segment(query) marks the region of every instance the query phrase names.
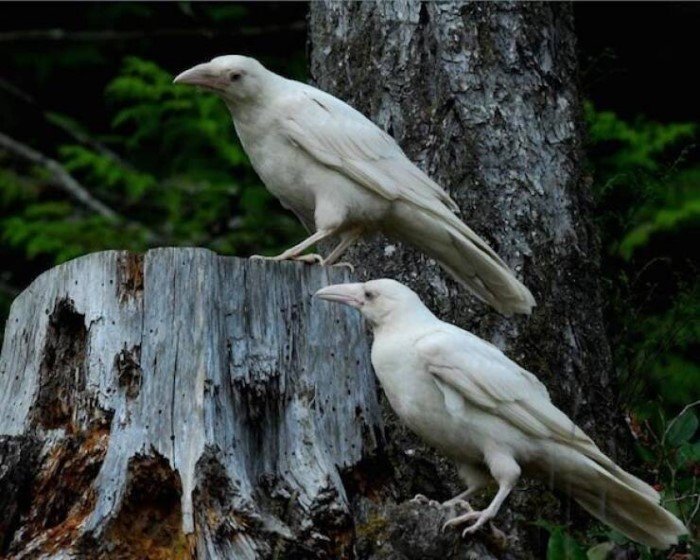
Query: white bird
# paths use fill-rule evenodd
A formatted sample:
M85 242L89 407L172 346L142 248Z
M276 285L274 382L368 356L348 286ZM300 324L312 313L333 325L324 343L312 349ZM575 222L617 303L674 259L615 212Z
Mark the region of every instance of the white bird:
M493 250L454 214L458 207L445 191L409 160L394 139L353 108L331 95L303 83L285 78L266 69L256 59L235 55L218 57L185 71L175 78L174 82L201 86L221 97L230 111L236 131L252 165L268 189L287 208L293 211L312 236L274 258L278 260L290 259L315 260L331 266L363 234L379 231L409 242L439 262L454 278L480 298L502 313L529 313L536 302L529 290L519 281ZM334 235L341 240L325 259L317 255L302 255L306 248Z
M445 504L453 506L494 481L499 488L489 506L482 511L471 511L448 520L446 527L469 524L464 533L473 532L494 517L522 474L541 477L552 486L571 496L592 515L636 541L662 550L676 543L678 536L688 533L683 523L659 504L660 496L652 487L619 467L600 450L591 439L551 402L547 389L536 377L505 356L498 348L470 333L436 318L409 288L393 280L383 279L360 283L333 285L317 291L316 297L345 304L358 309L373 327L374 335L371 357L376 374L393 409L402 421L421 438L454 461L468 489Z

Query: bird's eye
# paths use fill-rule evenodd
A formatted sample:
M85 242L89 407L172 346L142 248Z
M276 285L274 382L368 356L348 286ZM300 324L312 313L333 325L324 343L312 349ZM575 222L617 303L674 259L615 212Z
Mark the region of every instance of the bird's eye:
M231 73L229 77L231 82L234 82L240 80L241 76L241 73L235 72L233 73Z
M374 294L368 291L365 291L364 295L367 300L371 300L374 298Z

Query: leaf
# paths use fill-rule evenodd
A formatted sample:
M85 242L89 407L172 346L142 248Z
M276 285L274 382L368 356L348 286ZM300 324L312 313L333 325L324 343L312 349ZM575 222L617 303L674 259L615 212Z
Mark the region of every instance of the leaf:
M638 443L635 443L635 448L638 454L646 463L653 464L657 463L657 459L653 452L645 447Z
M615 543L607 541L607 542L600 543L592 547L586 552L586 556L588 560L606 560L611 552L615 547Z
M700 462L700 441L693 444L685 443L680 447L676 456L676 466L680 468L696 463Z
M561 528L557 527L551 532L547 549L547 560L587 560L586 555L579 544Z
M642 223L628 233L621 241L619 251L625 259L629 260L636 249L647 245L653 235L662 232L677 230L700 222L700 198L682 202L680 206L676 207L658 209L652 218Z
M619 171L625 171L635 167L648 170L655 170L659 168L658 156L670 147L682 140L692 137L698 127L693 123L674 123L662 124L638 118L633 122L629 123L619 118L615 113L607 111L596 111L590 101L584 105L586 118L589 128L589 137L594 144L609 143L614 143L616 148L604 163Z
M677 446L690 440L697 430L699 422L694 410L687 410L687 411L673 420L668 430L666 440L670 445Z

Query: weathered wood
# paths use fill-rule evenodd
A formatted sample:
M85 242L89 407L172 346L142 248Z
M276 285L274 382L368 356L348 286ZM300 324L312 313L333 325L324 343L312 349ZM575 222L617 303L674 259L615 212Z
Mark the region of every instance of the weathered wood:
M353 525L341 476L351 476L354 468L373 455L381 435L381 425L364 326L355 312L310 299L313 292L325 284L347 280L347 272L315 266L225 258L201 249L158 249L140 256L122 252L104 252L77 259L44 273L12 304L0 361L0 554L12 558L108 557L113 558L334 558L347 555Z
M310 12L311 76L318 86L353 105L395 137L408 156L449 191L462 210L462 218L495 249L531 289L539 304L531 317L504 318L481 304L448 278L435 262L395 240L380 239L363 244L346 255L361 278L393 277L413 287L441 318L462 326L501 347L507 354L537 374L550 388L554 402L575 419L608 452L624 462L629 435L616 398L610 351L602 315L602 299L598 270L599 248L589 201L588 179L584 171L572 7L566 3L488 2L424 2L409 0L386 2L312 2ZM401 452L408 448L445 481L454 481L454 473L397 425L387 411L389 441L395 444L405 478L416 479ZM542 514L542 501L520 507L521 493L516 492L499 518L500 525L508 527L511 516L533 519ZM447 498L448 489L432 480L409 489ZM524 537L528 524L519 522L513 529L528 553L538 556L533 539Z

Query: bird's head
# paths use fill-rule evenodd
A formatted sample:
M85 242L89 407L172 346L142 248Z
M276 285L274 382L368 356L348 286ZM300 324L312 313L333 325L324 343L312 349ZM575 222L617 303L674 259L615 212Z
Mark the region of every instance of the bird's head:
M255 59L239 55L228 55L215 58L208 62L197 65L181 73L174 79L174 83L195 85L199 86L220 96L228 103L233 105L259 97L267 81L274 75Z
M315 293L315 297L329 301L336 302L358 309L365 318L374 326L379 326L393 319L397 319L418 313L430 313L425 307L417 294L403 284L391 279L378 279L362 283L335 284L321 289Z

